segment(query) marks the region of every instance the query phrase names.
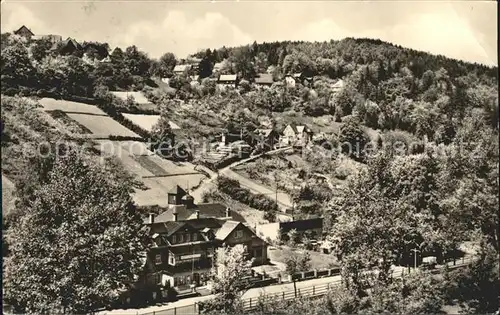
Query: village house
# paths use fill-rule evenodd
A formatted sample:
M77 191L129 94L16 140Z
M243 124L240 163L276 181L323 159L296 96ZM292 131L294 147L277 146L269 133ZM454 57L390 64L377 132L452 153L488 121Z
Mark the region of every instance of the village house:
M194 199L177 185L168 194L168 210L156 216L151 214L145 222L148 237L151 241L151 245L148 250L143 273L138 283L141 288L166 288L171 287L182 290L193 284L197 286L204 285L209 279L210 271L214 263L214 254L219 247L240 244L245 244L249 258L254 258L254 265L259 265L267 263L267 243L261 239L244 223L244 219L223 205L216 203L210 203L194 204Z
M235 74L229 74L227 75L220 75L218 79L217 84L218 86L223 88L228 87L236 87L237 85L237 75Z
M202 60L203 59L197 58L195 58L191 57L186 60L186 63L190 66L190 70L191 70L197 73L199 69L199 65Z
M302 239L304 236L309 238L317 240L322 238L323 230L323 218L310 218L312 219L299 220L283 222L279 222L271 223L267 224L257 225L256 229L257 235L258 235L267 240L268 239L272 241L288 241L288 235L292 229L294 230L298 239Z
M280 138L280 143L287 145L297 146L302 147L306 145L311 141L313 133L310 128L304 125L288 124L283 132L283 134Z
M314 81L312 76L305 75L304 73L292 73L294 74L289 74L285 75L285 82L288 87L295 87L297 83L299 83L303 84L306 82L310 84Z
M33 32L24 25L21 26L21 27L13 32L14 34L24 38L27 39L31 39L31 37L35 35Z
M75 51L82 50L82 46L75 40L69 37L66 40L59 42L53 44L52 50L58 50L60 54L67 55L73 54Z
M191 69L191 65L186 64L182 64L180 65L176 65L173 70L174 75L181 75L186 74L186 76Z
M278 143L279 141L279 134L273 129L257 129L253 131L252 136L252 142L251 144L255 147L257 147L263 149L264 151L273 150Z
M259 73L255 79L254 84L259 87L271 87L274 82L272 74L266 73L261 73L260 75Z

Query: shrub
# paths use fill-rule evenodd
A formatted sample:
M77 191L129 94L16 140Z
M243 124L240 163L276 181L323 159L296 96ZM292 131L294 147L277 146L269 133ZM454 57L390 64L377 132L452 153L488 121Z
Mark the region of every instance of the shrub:
M267 214L267 212L275 211L277 208L277 203L273 200L265 195L259 194L253 194L250 190L241 187L238 181L231 179L226 177L220 176L217 181L217 186L218 190L230 196L234 199L243 203L251 207L259 210L266 211L266 215L272 218L272 214Z

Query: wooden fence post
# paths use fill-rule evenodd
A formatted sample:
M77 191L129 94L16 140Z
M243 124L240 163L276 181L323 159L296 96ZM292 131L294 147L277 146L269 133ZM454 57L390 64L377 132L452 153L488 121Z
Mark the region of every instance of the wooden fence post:
M315 286L313 286L313 297L315 294Z
M298 289L298 296L300 297L301 296L300 293L300 289Z
M285 293L283 290L282 295L284 301L285 299Z
M176 307L174 307L174 315L176 315L177 314ZM194 305L194 306L196 310L196 302Z
M252 303L252 298L250 298L249 302L249 306L251 309Z

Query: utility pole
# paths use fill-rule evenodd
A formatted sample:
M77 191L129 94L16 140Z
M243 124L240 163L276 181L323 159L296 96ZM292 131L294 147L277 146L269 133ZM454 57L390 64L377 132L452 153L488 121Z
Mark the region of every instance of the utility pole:
M274 177L276 185L275 198L276 206L276 210L278 210L278 177L276 171L274 174Z

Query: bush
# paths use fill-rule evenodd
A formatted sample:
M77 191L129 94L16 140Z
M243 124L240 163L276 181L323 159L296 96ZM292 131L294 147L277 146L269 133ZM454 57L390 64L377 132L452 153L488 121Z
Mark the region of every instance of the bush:
M278 208L276 202L270 198L264 195L260 194L254 194L247 189L241 187L238 181L221 176L217 180L217 186L218 190L230 196L234 199L243 203L251 207L259 210L266 211L265 215L272 219L272 214L268 213L274 211ZM268 220L272 222L274 221Z

